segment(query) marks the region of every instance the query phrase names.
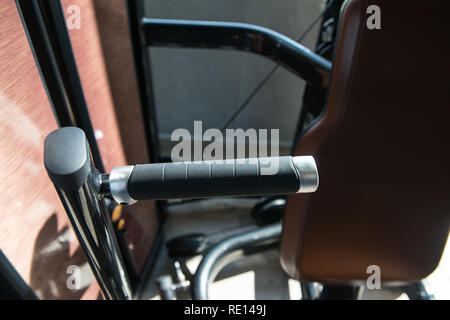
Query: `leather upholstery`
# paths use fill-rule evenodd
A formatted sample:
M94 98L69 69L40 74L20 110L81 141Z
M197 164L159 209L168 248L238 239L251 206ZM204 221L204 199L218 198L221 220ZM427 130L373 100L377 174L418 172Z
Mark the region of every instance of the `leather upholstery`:
M305 131L297 146L295 155L314 155L318 164L320 183L317 193L289 196L284 221L281 249L281 264L287 273L297 279L330 283L356 283L368 279L367 267L374 264L380 266L382 282L402 283L421 279L433 271L439 262L449 231L450 211L450 47L448 22L450 18L450 2L437 0L348 0L341 11L341 18L326 109L318 121ZM377 4L381 10L381 30L370 30L366 27L367 5Z

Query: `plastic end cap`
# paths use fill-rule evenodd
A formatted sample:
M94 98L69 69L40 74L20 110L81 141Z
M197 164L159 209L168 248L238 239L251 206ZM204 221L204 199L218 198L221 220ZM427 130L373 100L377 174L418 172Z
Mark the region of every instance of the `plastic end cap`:
M85 134L81 129L74 127L64 127L51 132L46 138L44 144L44 161L45 167L50 178L55 186L65 191L71 191L76 190L82 186L86 181L90 171L90 157L89 146Z
M300 179L300 185L299 189L296 193L311 193L316 191L318 187L319 183L319 176L318 171L314 157L310 156L298 156L292 158L293 164L297 171Z

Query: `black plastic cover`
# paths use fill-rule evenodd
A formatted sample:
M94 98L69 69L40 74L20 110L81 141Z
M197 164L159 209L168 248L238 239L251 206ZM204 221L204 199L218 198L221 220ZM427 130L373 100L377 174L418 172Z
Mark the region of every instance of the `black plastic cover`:
M89 146L84 132L80 129L76 127L64 127L51 132L46 138L44 144L44 161L45 167L50 178L55 186L65 191L72 191L81 187L86 181L90 171L90 155Z
M279 165L276 174L262 174L262 166L267 167L262 162L262 158L239 160L232 160L225 163L208 161L200 162L166 163L135 165L128 184L128 192L134 200L200 198L234 196L245 196L266 195L287 194L296 193L299 189L300 183L298 175L292 163L291 157L265 158Z

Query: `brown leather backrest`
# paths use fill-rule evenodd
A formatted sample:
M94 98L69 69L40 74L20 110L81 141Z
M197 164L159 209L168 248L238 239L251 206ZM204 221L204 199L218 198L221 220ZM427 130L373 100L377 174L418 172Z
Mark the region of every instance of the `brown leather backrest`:
M406 282L421 279L433 271L439 262L448 235L450 211L450 43L448 22L450 17L450 2L437 0L373 0L348 0L343 7L326 110L319 120L304 133L296 149L296 155L315 155L318 164L320 183L317 193L289 196L285 215L281 249L281 263L287 273L297 279L334 283L350 283L368 279L367 266L378 265L381 270L381 280L387 282ZM366 26L368 5L378 5L381 10L381 29L369 30Z

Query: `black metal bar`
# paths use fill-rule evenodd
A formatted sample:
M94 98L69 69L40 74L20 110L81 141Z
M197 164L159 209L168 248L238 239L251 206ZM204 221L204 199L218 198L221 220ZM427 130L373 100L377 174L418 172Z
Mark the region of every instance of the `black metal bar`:
M163 247L164 239L165 238L163 228L158 226L158 230L153 242L152 247L148 255L139 277L139 282L135 290L134 295L134 299L146 299L149 297L144 296L146 288L148 284L155 267L157 259Z
M20 14L45 88L58 123L60 127L76 126L82 129L85 133L91 149L96 168L103 172L104 168L90 119L69 37L63 12L60 1L42 0L15 0ZM131 299L130 285L127 275L128 271L123 264L121 253L113 233L110 229L109 213L103 202L94 191L92 183L99 174L92 173L82 186L74 190L57 189L73 227L86 254L89 263L106 298L113 299ZM94 235L94 241L90 235ZM69 149L65 152L71 153Z
M153 91L152 78L150 70L150 57L144 45L144 36L139 25L139 22L143 14L143 3L139 0L127 0L127 6L130 28L131 41L134 55L134 61L141 105L144 122L144 126L147 144L149 159L151 163L159 162L160 153L156 118L155 105L153 98Z
M111 219L103 198L99 196L101 181L101 175L91 162L89 146L85 134L79 128L71 127L66 127L55 130L46 137L44 145L44 163L48 174L53 183L86 256L89 264L106 299L132 299L132 288L126 267L117 240Z
M322 286L323 287L318 300L356 300L361 298L362 288L358 286L344 285L333 285L327 284Z
M65 209L74 228L80 243L86 255L91 268L99 284L106 299L123 300L127 300L132 299L132 287L127 273L126 266L123 261L108 213L103 201L96 199L95 184L94 174L90 176L80 189L73 191L65 191L55 186Z
M145 45L150 46L205 48L241 50L259 54L274 61L306 81L320 89L326 90L329 82L331 69L331 62L321 57L295 41L275 31L255 25L231 22L200 21L157 19L142 18L141 23L145 38Z
M144 44L144 36L140 27L139 22L144 13L143 4L141 0L126 0L131 42L133 51L134 63L140 100L148 154L150 163L160 162L161 160L157 122L152 80L150 54ZM136 298L139 298L143 292L143 287L147 282L153 270L153 266L161 247L158 242L155 242L147 257L144 268L139 276L139 284L136 289ZM158 222L158 234L160 234L161 226L165 219L165 201L155 201L155 206Z
M341 8L344 0L327 0L325 10L321 20L320 29L315 48L315 53L332 62L336 40ZM294 135L291 153L293 154L301 135L308 126L312 125L314 121L318 119L319 115L323 112L326 104L326 92L318 90L314 87L307 84L304 91L303 99L295 133Z
M42 80L59 126L77 126L85 132L91 148L94 161L96 166L100 171L104 172L103 164L90 119L75 60L60 1L44 0L15 0L34 55L35 60L41 75Z
M115 227L115 232L118 244L122 257L130 282L133 293L139 284L139 275L135 261L129 248L128 237L128 230L126 229L119 230Z

